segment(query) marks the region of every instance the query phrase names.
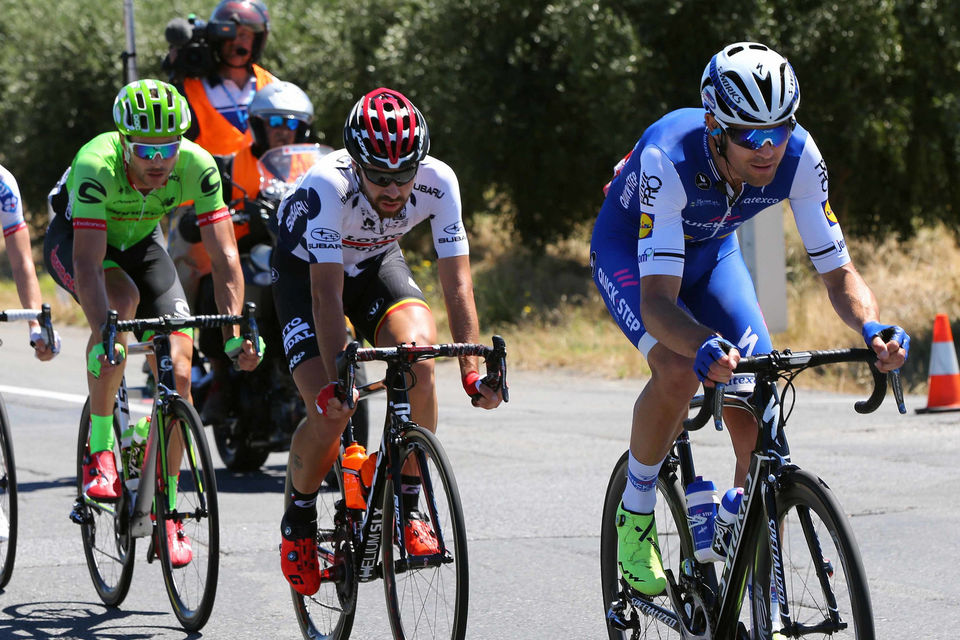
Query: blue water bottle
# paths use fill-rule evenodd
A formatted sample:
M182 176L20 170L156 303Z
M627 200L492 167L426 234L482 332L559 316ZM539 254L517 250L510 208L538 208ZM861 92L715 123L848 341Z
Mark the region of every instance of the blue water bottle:
M686 496L688 523L694 546L694 556L698 562L714 561L716 558L712 548L718 500L715 484L708 480L703 480L701 476L697 476L696 480L686 487Z
M733 527L738 515L743 496L743 488L735 487L728 490L721 500L715 523L715 533L712 545L714 553L722 559L726 556L729 551Z

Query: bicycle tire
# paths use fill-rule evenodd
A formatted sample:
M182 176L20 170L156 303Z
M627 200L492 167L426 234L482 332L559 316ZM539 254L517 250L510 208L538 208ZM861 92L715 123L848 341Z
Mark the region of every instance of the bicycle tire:
M114 513L95 504L83 503L79 510L81 520L81 534L87 567L95 588L102 602L108 606L115 607L122 603L128 593L133 574L135 554L135 539L129 535L129 504L130 494L124 490L119 501L103 507L113 508ZM83 463L89 452L90 420L90 402L88 398L82 410L79 428L76 464L77 496L83 496ZM114 405L113 426L115 439L114 454L117 461L121 460L119 445L121 439L118 410ZM118 469L123 484L123 469Z
M290 588L295 614L303 637L308 640L347 640L352 630L355 613L355 605L358 586L352 552L352 543L346 525L338 514L344 503L341 467L339 457L332 470L335 477L341 479L321 486L317 498L317 537L319 568L322 572L340 564L335 581L323 580L317 593L311 596L305 596ZM284 508L289 506L292 484L289 467L286 474Z
M834 595L838 619L846 628L820 631L823 637L873 640L875 633L869 590L858 546L847 519L837 500L823 481L806 471L794 468L783 472L778 480L776 496L783 568L784 594L793 623L804 627L803 637L822 637L809 629L817 624L829 624L831 614L824 585L828 583ZM753 588L748 592L754 637L769 637L761 634L779 630L785 637L796 637L796 630L783 629L772 591L771 555L767 552L769 538L765 527L758 527L755 539L757 551L752 573Z
M654 638L679 637L680 633L658 617L644 615L622 596L618 563L618 539L616 527L616 515L626 483L629 450L620 457L614 468L606 491L602 515L600 553L602 597L609 640L624 640L630 638ZM664 463L657 480L658 499L655 512L658 531L658 536L664 568L672 570L675 577L679 576L681 564L684 560L693 558L693 546L686 520L686 509L680 482L674 472ZM606 614L613 603L622 600L625 607L621 615L633 625L627 630L617 628ZM656 606L672 612L672 605L666 593L647 599Z
M175 434L179 434L184 445L178 470L175 504L171 507L168 482L163 472L162 456L158 453L157 492L155 501L156 521L154 529L154 549L160 561L167 593L175 615L186 630L197 631L203 627L211 614L215 600L219 566L219 521L216 479L201 420L193 406L181 397L172 397L167 406L163 441L166 447ZM191 548L191 557L184 566L175 566L167 541L167 522L181 523Z
M5 406L2 397L0 397L0 466L0 525L0 581L0 589L5 588L12 576L16 554L18 521L17 486L16 469L11 432Z
M416 510L428 518L439 544L439 552L429 556L414 556L421 567L406 567L398 548L399 529L406 521L406 514L402 514L399 524L396 519L394 479L388 477L384 494L384 516L382 550L384 586L388 613L394 638L401 640L420 638L447 638L461 640L466 634L469 580L466 531L458 488L448 459L435 435L411 422L398 439L398 454L403 461L413 454L418 462L421 479L420 497Z

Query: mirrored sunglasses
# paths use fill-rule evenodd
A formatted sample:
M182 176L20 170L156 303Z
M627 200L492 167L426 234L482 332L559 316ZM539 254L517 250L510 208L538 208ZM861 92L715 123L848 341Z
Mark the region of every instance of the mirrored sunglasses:
M386 187L392 182L399 186L409 183L416 175L418 168L418 164L412 165L412 167L398 171L393 171L389 172L361 166L361 169L368 180L379 187Z
M768 142L776 148L788 140L796 126L796 120L792 118L785 123L773 128L757 129L751 129L731 128L721 125L730 142L744 148L752 150L758 150Z
M132 154L140 158L148 160L153 160L158 156L162 159L166 160L175 156L179 150L180 146L180 140L174 142L159 144L152 144L128 142L126 143Z
M294 117L290 116L273 115L268 118L268 125L272 128L278 128L282 126L285 126L292 131L296 131L299 126L301 121Z

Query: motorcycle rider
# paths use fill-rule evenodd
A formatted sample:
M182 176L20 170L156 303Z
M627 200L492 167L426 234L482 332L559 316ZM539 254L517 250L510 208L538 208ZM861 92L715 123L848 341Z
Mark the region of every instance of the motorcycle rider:
M234 185L227 201L234 211L243 211L245 200L255 200L260 190L260 174L256 163L267 150L290 144L304 143L309 139L315 110L310 99L302 89L290 82L275 81L256 93L248 108L249 126L253 140L233 154L214 157L220 170L223 185ZM195 216L187 208L170 236L169 246L189 300L194 301L196 314L215 313L211 288L200 281L211 272L209 257L198 240ZM205 424L213 424L221 420L231 401L232 387L228 383L230 362L224 353L222 346L209 331L201 331L197 346L207 357L213 376L210 390L203 404L201 415ZM262 233L252 232L250 222L236 220L234 228L240 254L246 253L257 242L271 243Z

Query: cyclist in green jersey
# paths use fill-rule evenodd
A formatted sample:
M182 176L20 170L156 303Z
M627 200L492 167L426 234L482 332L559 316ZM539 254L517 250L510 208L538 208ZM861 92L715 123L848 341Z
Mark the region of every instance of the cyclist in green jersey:
M211 259L217 306L221 313L240 314L243 301L243 282L232 221L222 199L218 170L210 153L182 137L191 123L187 102L172 85L156 80L140 80L123 87L114 101L113 114L118 131L100 134L81 148L60 185L51 192L51 209L55 215L48 228L44 246L45 263L52 277L80 303L91 330L87 348L88 382L91 401L91 457L84 467L84 492L100 501L117 497L121 490L113 453L112 417L114 398L124 372L124 336L118 336L115 358L119 363L111 365L104 354L100 332L109 308L118 310L120 320L169 314L189 315L190 311L172 261L165 250L159 221L181 203L193 202L199 215L201 239ZM176 332L170 337L177 391L189 401L192 334ZM242 370L253 370L260 361L252 343L239 337L237 327L224 328L225 350ZM171 549L189 555L188 541L171 537ZM170 457L176 469L179 463L180 443L171 443Z

